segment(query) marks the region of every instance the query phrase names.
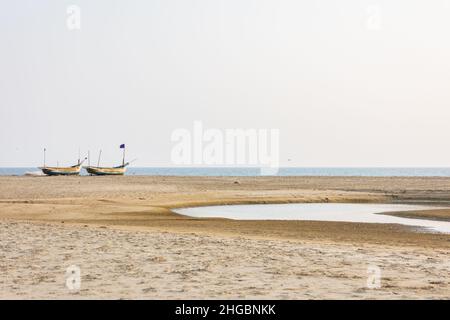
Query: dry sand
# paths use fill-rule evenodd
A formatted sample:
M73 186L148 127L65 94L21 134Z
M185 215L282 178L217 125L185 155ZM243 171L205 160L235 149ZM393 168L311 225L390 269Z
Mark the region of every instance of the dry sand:
M193 219L174 214L170 208L197 205L248 203L326 202L391 202L448 205L450 201L450 178L442 178L260 177L256 178L170 177L0 177L0 298L274 298L290 299L313 298L414 298L450 298L450 235L413 232L410 228L394 225L315 222L301 221L234 221L223 219ZM81 290L74 293L65 287L65 271L70 264L81 267ZM381 289L369 289L366 284L370 265L381 269ZM450 209L438 211L405 213L409 216L450 220Z

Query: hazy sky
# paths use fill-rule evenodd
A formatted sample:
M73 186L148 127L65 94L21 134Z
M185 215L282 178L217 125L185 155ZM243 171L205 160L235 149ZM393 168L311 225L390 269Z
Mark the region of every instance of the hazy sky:
M42 163L42 149L46 146L48 163L70 164L75 161L79 148L94 155L102 147L104 164L121 163L119 144L126 142L130 158L138 158L137 166L170 166L171 134L177 128L191 129L195 120L200 120L206 128L275 128L280 130L281 165L314 166L450 166L450 2L442 0L429 1L323 0L309 1L287 0L85 0L62 1L48 0L0 0L0 166L36 166ZM68 5L77 5L81 11L81 30L71 30L67 27Z

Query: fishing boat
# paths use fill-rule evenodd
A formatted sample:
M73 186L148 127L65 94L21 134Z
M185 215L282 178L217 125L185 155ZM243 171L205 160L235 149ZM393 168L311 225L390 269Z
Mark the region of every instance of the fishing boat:
M113 167L102 167L90 166L84 167L89 174L94 175L124 175L126 171L126 167L130 164L129 163L125 163L125 164L119 166Z
M43 174L52 176L61 175L79 175L81 167L86 158L82 161L81 162L79 158L77 164L69 167L58 167L60 166L54 167L46 166L45 161L45 155L46 149L44 149L44 166L39 168L42 172Z
M122 165L117 166L113 167L100 167L100 163L101 151L100 149L98 164L97 166L87 166L83 168L90 174L93 175L124 175L126 171L126 167L131 163L129 162L125 163L125 144L123 144L119 146L121 147L119 148L123 149L123 158Z
M38 168L41 169L44 174L49 175L55 176L56 175L79 175L82 163L73 166L67 167L42 167Z

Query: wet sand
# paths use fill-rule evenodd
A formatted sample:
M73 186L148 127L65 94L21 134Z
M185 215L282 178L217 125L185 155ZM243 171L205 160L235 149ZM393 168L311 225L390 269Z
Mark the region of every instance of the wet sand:
M353 202L414 203L442 205L450 205L450 178L277 177L129 177L0 177L0 222L2 251L0 262L2 277L0 298L283 298L289 299L312 298L450 298L450 235L413 232L411 228L395 225L305 221L238 221L222 219L196 219L174 214L170 209L196 205L305 202ZM65 269L72 264L79 265L82 271L82 286L78 293L70 293L64 284ZM418 212L394 213L401 216L450 220L450 209ZM372 264L382 270L381 289L367 289L367 268Z

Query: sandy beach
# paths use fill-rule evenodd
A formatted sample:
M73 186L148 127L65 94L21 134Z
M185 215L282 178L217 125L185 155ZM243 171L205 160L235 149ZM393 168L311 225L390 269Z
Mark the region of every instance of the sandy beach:
M2 248L0 255L0 298L73 298L178 299L189 298L322 299L380 299L422 299L450 297L450 235L417 232L408 227L399 225L304 221L246 221L190 218L173 213L171 209L180 207L225 204L315 202L409 203L446 206L450 203L450 178L286 177L5 177L0 177L0 241ZM411 218L425 217L429 219L450 220L450 209L396 213ZM72 293L65 285L66 268L77 265L81 271L81 289ZM378 267L381 273L381 288L367 287L368 269Z

